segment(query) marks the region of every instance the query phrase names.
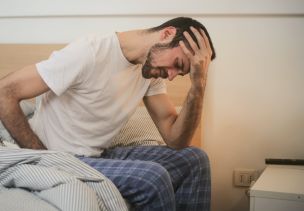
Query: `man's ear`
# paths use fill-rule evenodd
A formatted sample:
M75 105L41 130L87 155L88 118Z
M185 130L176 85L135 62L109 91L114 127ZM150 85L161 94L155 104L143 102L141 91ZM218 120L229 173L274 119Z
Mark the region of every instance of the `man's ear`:
M161 42L170 42L174 37L176 33L176 28L172 26L168 26L170 27L167 27L161 30L160 39Z

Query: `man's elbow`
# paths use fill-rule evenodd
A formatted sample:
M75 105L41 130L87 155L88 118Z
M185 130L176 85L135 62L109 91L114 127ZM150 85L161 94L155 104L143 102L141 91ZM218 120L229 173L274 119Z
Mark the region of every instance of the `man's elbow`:
M167 145L169 147L176 150L179 150L189 147L191 142L191 139L187 138L183 138L182 137L178 138L173 139L175 138L173 138L169 139L171 138L167 138L166 137L165 142Z

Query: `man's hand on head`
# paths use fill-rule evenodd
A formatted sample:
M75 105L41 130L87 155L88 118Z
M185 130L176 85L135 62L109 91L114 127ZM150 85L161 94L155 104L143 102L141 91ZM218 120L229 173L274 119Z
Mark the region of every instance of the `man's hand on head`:
M188 32L186 31L183 33L187 40L192 50L192 51L186 47L184 42L182 41L179 43L183 51L189 59L190 61L190 78L193 86L196 87L204 87L206 84L208 69L211 59L212 52L208 38L202 29L199 31L193 27L189 27L194 34L198 42L198 45L196 44Z

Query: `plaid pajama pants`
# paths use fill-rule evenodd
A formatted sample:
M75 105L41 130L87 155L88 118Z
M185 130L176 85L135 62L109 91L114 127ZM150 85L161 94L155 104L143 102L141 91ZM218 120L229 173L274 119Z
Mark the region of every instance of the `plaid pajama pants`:
M206 211L210 210L210 199L211 195L210 172L209 161L207 155L201 150L194 147L190 147L180 150L176 150L163 146L138 146L134 147L120 147L106 150L100 158L78 157L83 161L102 173L112 181L117 187L123 196L132 206L134 210L143 211L176 211Z

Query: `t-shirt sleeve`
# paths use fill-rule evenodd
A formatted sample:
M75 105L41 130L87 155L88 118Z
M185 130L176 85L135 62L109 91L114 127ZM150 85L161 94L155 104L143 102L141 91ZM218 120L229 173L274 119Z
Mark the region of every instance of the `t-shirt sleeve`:
M82 77L86 71L90 71L94 66L94 57L89 42L85 39L80 39L68 45L62 49L58 51L54 51L48 59L40 62L36 64L38 72L44 81L53 92L58 96L65 92L69 88L81 83Z
M156 79L151 79L151 82L148 89L145 94L145 96L150 96L154 95L167 93L167 89L166 84L164 80L160 78Z

